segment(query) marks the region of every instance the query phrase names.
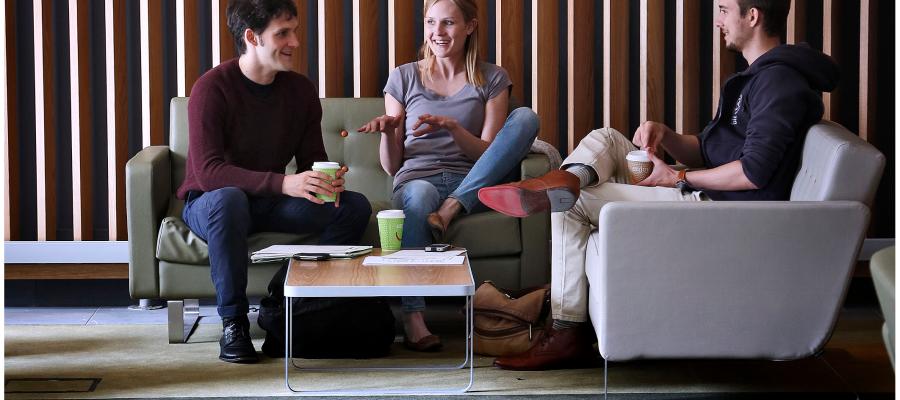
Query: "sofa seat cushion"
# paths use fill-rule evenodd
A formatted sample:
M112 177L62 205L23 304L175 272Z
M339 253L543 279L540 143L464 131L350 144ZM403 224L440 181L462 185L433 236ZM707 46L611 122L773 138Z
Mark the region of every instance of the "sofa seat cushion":
M469 258L491 257L517 255L522 252L522 244L520 222L518 218L509 217L496 212L482 212L458 217L450 225L447 234L447 241L455 246L467 248Z
M193 265L209 265L209 258L208 247L205 241L191 231L182 219L174 216L165 217L160 226L157 242L156 256L159 260L175 263ZM250 253L275 244L306 244L315 243L316 236L309 234L300 235L288 233L268 232L263 232L250 235L248 244Z

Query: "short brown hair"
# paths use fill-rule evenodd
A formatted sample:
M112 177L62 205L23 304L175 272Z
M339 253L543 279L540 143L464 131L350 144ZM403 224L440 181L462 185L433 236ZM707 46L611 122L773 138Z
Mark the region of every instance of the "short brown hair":
M243 54L246 50L246 46L243 39L244 33L246 29L250 29L258 35L262 33L272 20L285 14L295 18L298 14L296 6L292 0L234 0L230 2L226 11L227 17L227 23L229 30L232 34L239 54Z
M737 0L740 9L740 13L742 17L746 15L747 11L752 8L756 8L763 16L763 27L766 33L770 36L777 36L783 38L786 32L787 17L790 10L791 0Z

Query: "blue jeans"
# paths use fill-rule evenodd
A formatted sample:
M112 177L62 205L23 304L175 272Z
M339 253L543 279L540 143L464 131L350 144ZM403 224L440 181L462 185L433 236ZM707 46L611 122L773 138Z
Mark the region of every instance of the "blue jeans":
M433 242L431 230L427 222L427 216L438 209L445 199L449 197L456 199L468 214L487 210L478 200L477 193L481 188L515 180L519 174L518 166L529 151L537 135L539 128L538 116L529 108L523 107L512 111L495 138L467 174L444 172L404 182L394 190L393 199L394 207L404 211L405 219L403 228L402 247L423 247ZM401 302L405 313L425 310L424 297L404 297Z
M316 204L305 199L286 196L259 197L249 195L242 190L234 187L228 187L208 192L190 191L186 198L183 219L192 231L207 242L211 267L211 276L216 292L218 314L223 317L246 315L249 311L249 302L246 296L248 259L248 235L259 232L320 233L319 243L329 245L358 244L369 221L371 210L369 202L362 194L346 191L340 194L340 207L335 208L334 203Z

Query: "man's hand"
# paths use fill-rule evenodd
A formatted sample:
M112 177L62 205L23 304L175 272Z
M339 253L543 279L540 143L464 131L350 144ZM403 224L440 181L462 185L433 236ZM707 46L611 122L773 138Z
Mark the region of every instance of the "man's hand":
M440 129L445 129L452 134L458 125L458 123L455 119L444 116L439 116L428 114L422 114L418 119L412 128L414 131L413 136L417 137L434 132ZM428 126L420 128L423 124Z
M328 174L317 171L305 171L301 173L292 175L286 175L282 184L282 193L294 197L304 198L317 204L323 204L326 202L314 196L316 193L327 195L338 194L344 190L344 181L343 176L347 169L345 166L337 171L334 181ZM335 207L339 205L339 201L335 201Z
M397 128L402 124L403 116L397 116L383 115L378 117L377 117L360 127L357 131L363 133L374 133L379 132L391 134L395 133Z
M643 181L636 183L636 185L643 186L675 187L678 177L678 172L665 163L665 162L653 153L648 151L648 156L654 165L652 173L646 178Z
M633 138L633 143L642 150L645 150L652 154L658 154L658 147L666 135L675 133L670 128L663 124L651 121L646 121L639 126L635 132Z

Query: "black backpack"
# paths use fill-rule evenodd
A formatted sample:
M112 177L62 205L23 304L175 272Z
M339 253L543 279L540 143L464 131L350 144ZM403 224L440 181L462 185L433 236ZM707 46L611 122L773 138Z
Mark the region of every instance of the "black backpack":
M384 298L293 298L293 328L292 357L305 358L366 358L381 357L388 354L395 337L395 319L388 303ZM273 277L268 286L269 295L261 299L258 320L260 327L267 332L262 348L263 353L272 358L281 358L285 356L285 305L283 287L287 271L287 261Z

